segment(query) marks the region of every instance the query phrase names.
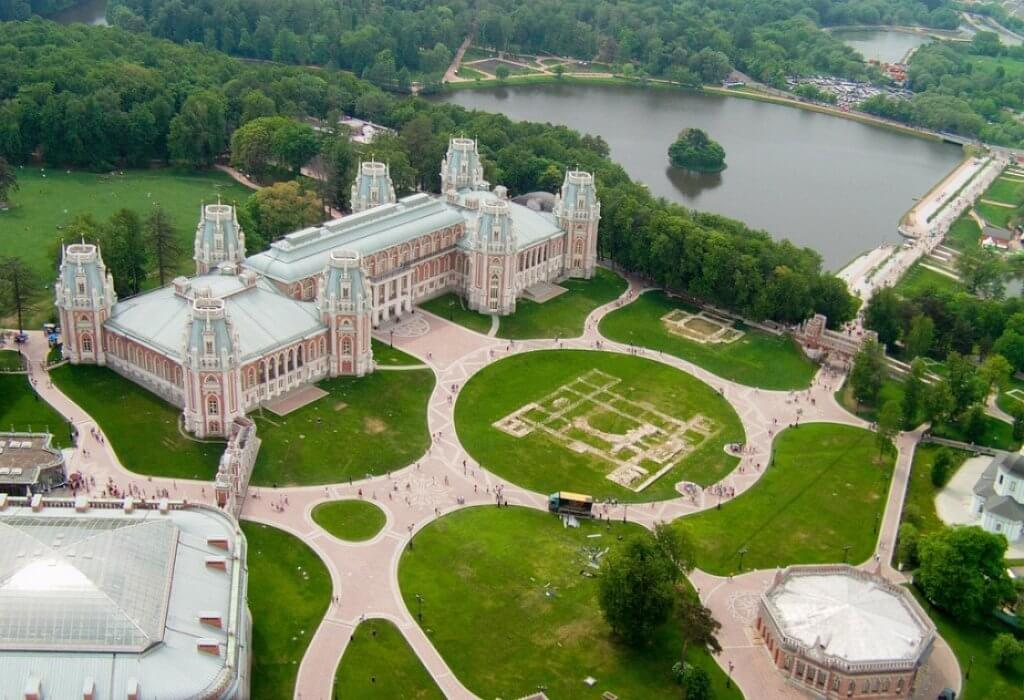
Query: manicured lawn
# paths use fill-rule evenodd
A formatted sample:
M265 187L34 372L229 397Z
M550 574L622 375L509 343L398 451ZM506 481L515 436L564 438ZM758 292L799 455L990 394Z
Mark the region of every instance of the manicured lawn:
M394 624L385 619L370 619L359 624L341 660L335 679L333 696L337 700L354 700L396 698L416 700L443 700L444 696Z
M180 410L143 388L104 367L66 364L49 372L55 385L67 396L96 420L121 462L127 469L140 474L171 478L213 480L224 445L220 442L200 442L184 437L179 431Z
M584 551L614 546L617 536L642 532L634 524L583 522L579 529L564 528L557 517L525 508L478 507L459 511L433 522L416 535L414 548L404 551L399 567L399 582L407 607L417 612L416 594L423 595L423 627L456 676L473 692L483 698L519 698L543 688L549 698L599 698L606 690L624 698L678 698L679 691L670 674L681 647L676 627L670 623L661 628L650 648L632 650L612 637L598 607L596 578L582 576L580 571L590 571ZM742 697L735 688L725 688L725 677L709 655L691 652L689 661L710 671L716 700ZM589 675L598 681L590 690L582 682Z
M489 77L485 74L468 66L460 65L456 73L459 77L471 79L484 79Z
M980 202L975 203L975 210L988 222L999 227L1006 228L1015 210L1011 208Z
M463 61L465 62L496 57L497 53L491 50L476 46L470 46L463 55Z
M945 243L952 248L959 250L968 250L978 246L980 234L980 229L972 217L966 211L951 227L945 238Z
M386 366L421 365L424 363L417 358L396 348L391 346L387 343L372 339L372 349L374 361L379 365Z
M1011 425L991 416L985 416L986 430L976 444L987 446L1000 450L1015 451L1020 448L1021 443L1013 439ZM966 438L960 426L952 423L947 423L933 426L932 433L938 437L967 442Z
M997 397L997 403L998 407L1012 415L1019 410L1024 409L1024 381L1011 377L1009 382L1005 391L1000 392ZM1009 392L1014 392L1012 396Z
M491 316L466 308L462 299L457 294L448 293L419 304L420 307L440 317L463 326L469 329L486 335L491 327Z
M516 304L516 312L510 316L501 318L497 335L502 338L517 339L542 338L570 338L582 335L587 316L594 309L619 297L627 289L628 283L617 273L598 267L592 280L570 279L559 284L569 290L541 304L525 299L519 299Z
M53 436L52 445L59 447L70 446L70 441L68 423L66 419L36 394L29 384L27 375L19 374L0 374L0 431L31 432L51 432Z
M598 498L614 497L624 501L649 501L676 496L675 485L681 478L706 485L721 479L738 461L724 452L724 444L743 441L743 430L732 407L711 388L686 373L647 359L624 355L585 351L542 351L513 356L488 366L472 377L460 393L454 418L461 442L475 459L499 476L521 486L543 493L566 490L588 493ZM538 428L518 438L491 425L529 403L546 403L546 420L569 431L572 438L590 446L602 444L581 428L581 420L606 433L623 435L622 415L597 406L613 406L632 417L645 413L634 402L650 404L657 411L685 421L700 413L712 423L715 432L687 455L677 459L672 469L639 493L606 479L616 466L598 455L572 448L568 441L556 438ZM562 399L550 396L553 392L595 369L621 381L590 402L571 399L559 405ZM565 412L558 418L551 414ZM657 472L656 465L647 471Z
M997 634L1014 630L994 619L987 624L973 625L953 620L940 610L931 605L915 587L910 587L937 627L939 632L953 650L963 673L970 667L970 678L964 681L963 693L957 697L961 700L1024 700L1024 659L1018 659L1008 670L996 667L991 650L992 642Z
M943 525L936 512L935 505L935 498L941 489L935 487L931 480L931 468L939 452L944 449L949 451L954 457L954 466L949 473L949 479L959 469L970 455L968 452L921 442L916 448L912 464L911 473L901 519L910 522L922 533L934 531Z
M964 286L957 280L939 272L924 267L921 262L916 262L899 281L894 288L898 293L906 297L913 296L927 289L932 289L943 292L965 291Z
M312 513L314 521L337 538L348 541L364 541L372 539L386 525L386 515L382 509L370 502L358 500L342 500L319 504L315 507Z
M1018 206L1024 202L1024 181L1018 178L1000 177L993 182L983 195L982 198Z
M252 522L242 522L242 528L247 539L248 567L248 602L253 621L251 697L255 700L276 700L293 697L298 668L309 642L328 608L332 586L327 568L315 553L299 539L279 529Z
M876 528L887 497L895 453L891 448L880 463L874 434L866 430L843 425L810 423L786 430L776 438L772 465L752 489L720 507L677 520L673 525L687 531L698 548L697 566L710 573L724 575L739 572L739 551L745 549L744 570L842 561L846 544L850 546L848 561L859 564L872 554L877 536Z
M360 378L342 377L321 381L316 385L330 394L281 418L266 409L249 414L256 419L262 443L253 474L253 483L262 486L298 484L307 485L339 482L400 468L420 458L427 449L429 438L426 420L427 403L434 384L434 375L429 369L396 372L375 372Z
M890 400L901 402L904 395L904 383L887 377L883 382L877 405L873 406L858 403L853 395L852 388L848 381L844 383L840 390L836 392L835 396L840 405L850 412L868 421L876 421L879 408Z
M24 369L24 365L23 356L16 350L5 350L0 350L0 370L5 370L20 371Z
M252 191L219 172L199 172L165 169L125 171L124 176L46 169L45 173L37 166L17 168L19 189L10 197L11 210L0 212L0 240L5 241L5 253L21 257L49 281L53 263L50 254L51 245L62 237L71 240L75 233L64 227L77 214L91 214L100 222L121 208L133 209L143 217L158 203L169 215L185 251L180 266L181 271L192 271L191 251L202 202L215 202L219 195L225 203L243 203Z
M812 380L816 367L803 353L793 340L746 328L743 336L732 343L706 345L669 332L660 319L675 308L694 313L694 308L677 299L671 299L658 290L643 294L630 304L605 316L599 328L607 338L664 352L690 361L724 378L760 388L780 390L807 388Z

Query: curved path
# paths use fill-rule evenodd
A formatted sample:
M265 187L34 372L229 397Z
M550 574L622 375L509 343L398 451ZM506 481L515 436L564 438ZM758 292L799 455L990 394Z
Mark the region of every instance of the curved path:
M868 424L839 407L833 396L844 376L822 369L807 390L793 392L761 390L725 380L686 360L606 340L597 331L600 320L647 289L633 279L620 298L593 311L587 318L582 336L567 340L506 341L480 334L419 310L414 321L392 327L395 346L423 360L438 376L428 407L428 423L432 438L427 453L418 461L392 473L351 483L272 489L252 487L241 517L281 528L306 542L327 565L336 598L311 640L298 671L295 698L330 700L335 672L356 625L364 618L385 618L395 623L447 698L473 698L440 656L406 605L398 586L398 564L405 546L415 546L415 533L438 517L464 507L495 503L498 487L508 503L546 510L547 497L506 483L474 462L458 441L453 423L458 389L481 368L510 355L546 349L586 349L637 355L686 371L720 392L734 407L745 430L747 448L737 467L719 483L742 493L756 482L769 460L773 438L792 423L826 421L868 428ZM97 492L108 482L148 498L166 488L172 498L213 502L211 483L146 477L131 472L122 465L108 442L99 438L95 421L51 384L45 374L35 370L33 382L37 392L77 426L82 439L68 466L95 478ZM352 543L335 539L312 520L313 507L325 501L358 498L373 500L387 515L386 526L368 542ZM902 580L888 565L918 434L909 432L898 439L899 457L875 554L884 574ZM603 507L609 517L625 518L648 527L715 506L719 500L701 494L695 500L682 496L654 503ZM796 692L784 685L754 644L747 644L744 664L737 663L732 678L748 697L765 697L765 688L777 689L770 697L787 697ZM717 659L723 669L732 657L732 640L748 635L744 621L718 609L712 591L722 589L722 580L697 571L692 578L722 623L727 651ZM48 351L42 333L33 333L26 351L38 371ZM959 670L953 657L941 659L943 682L959 689ZM772 572L753 572L735 579L761 585Z

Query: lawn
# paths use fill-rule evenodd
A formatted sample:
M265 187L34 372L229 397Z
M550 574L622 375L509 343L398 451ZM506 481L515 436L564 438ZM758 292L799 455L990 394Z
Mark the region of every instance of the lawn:
M139 474L170 478L213 480L225 445L220 442L199 442L183 436L179 430L180 410L145 389L104 367L66 364L49 372L55 385L67 396L96 420L123 465L128 469Z
M861 404L856 401L853 394L852 388L849 382L845 382L835 396L838 403L849 412L868 421L876 422L879 408L890 400L901 403L904 395L904 386L902 381L886 377L883 381L878 401L876 405ZM920 422L916 420L915 425Z
M469 79L484 79L489 77L484 73L467 66L460 65L456 74L459 77Z
M791 338L776 336L747 327L742 337L731 343L706 345L669 332L660 319L675 308L693 312L694 308L677 299L671 299L658 290L643 294L630 304L605 316L600 325L601 332L607 338L664 352L690 361L724 378L748 385L767 389L782 390L806 388L810 384L817 366L809 360Z
M21 353L15 350L6 350L0 349L0 371L20 371L24 370L24 366L23 357Z
M872 554L891 479L895 450L890 448L879 465L875 434L863 429L835 424L812 423L785 430L776 438L772 464L754 488L717 508L675 521L672 525L686 530L698 548L697 567L722 576L739 572L740 551L745 550L743 570L782 567L793 564L812 564L843 561L844 546L850 546L848 559L852 564L867 560Z
M998 407L1012 415L1017 411L1024 409L1024 382L1011 376L1005 391L1000 391L997 397L997 403Z
M597 268L592 280L568 279L559 284L569 290L541 304L522 298L516 301L516 313L501 318L497 335L502 338L515 339L544 338L571 338L583 335L586 318L594 309L619 297L627 289L628 283L617 274L604 268Z
M486 335L490 330L492 323L491 316L466 308L462 299L459 295L452 293L441 295L418 305L429 312L467 328Z
M543 494L565 489L591 494L597 498L614 497L624 501L652 501L677 496L675 485L681 478L706 485L720 480L738 461L724 452L724 444L743 441L743 430L733 408L715 391L690 375L657 362L632 356L588 351L539 351L508 357L481 370L462 388L455 411L455 423L461 443L476 460L500 477ZM638 409L636 401L680 421L701 414L712 423L714 432L687 455L671 457L676 461L669 472L638 493L606 478L616 467L606 458L584 451L578 451L564 439L555 438L539 428L520 438L491 425L531 402L543 402L551 408L546 414L574 440L603 449L600 442L581 429L580 420L607 433L622 433L612 425L594 425L618 414L585 399L575 408L559 407L560 398L552 399L551 393L595 369L621 381L596 397L602 406L613 406L630 416L644 416L644 422L661 422L649 409ZM647 470L657 472L657 464Z
M943 525L936 512L935 505L935 498L941 489L935 487L931 480L931 468L939 452L944 449L949 451L954 457L954 466L947 475L950 479L971 454L966 451L943 447L933 444L919 443L916 448L913 459L910 478L903 508L902 520L909 521L922 533L934 531Z
M397 372L379 371L362 377L340 377L321 381L316 385L330 394L283 417L262 409L250 415L255 418L262 443L253 473L252 484L262 486L307 485L341 482L404 467L422 456L430 443L426 417L429 397L434 385L434 373L427 369Z
M343 540L357 542L370 540L383 529L386 523L386 515L382 509L370 502L358 500L342 500L319 504L313 509L312 516L314 521L332 535Z
M53 436L53 445L59 447L70 446L70 439L67 420L47 403L40 398L29 384L27 375L19 374L0 374L0 430L22 432L51 432Z
M463 62L467 62L472 61L491 58L495 58L497 54L495 51L476 46L470 46L465 52L463 56Z
M1024 203L1024 182L1020 179L1012 179L1008 177L1000 177L994 181L982 196L982 198L1001 202L1012 205L1016 207Z
M969 213L966 212L954 222L947 234L944 241L948 246L957 250L969 250L979 245L980 229Z
M919 261L913 265L894 287L895 291L905 297L915 296L927 289L932 289L942 292L966 291L966 289L961 282L944 274L927 268Z
M315 553L299 539L279 529L252 522L243 522L241 526L247 539L248 603L253 619L251 697L255 700L275 700L292 697L299 664L313 635L328 608L332 586L327 568Z
M415 655L398 629L392 622L382 619L370 619L359 624L343 655L335 677L333 697L337 700L354 700L394 698L413 700L443 700L444 696L420 661Z
M1011 425L991 416L985 415L986 430L976 444L1008 451L1017 451L1021 446L1021 442L1013 439ZM935 436L963 442L967 442L962 429L958 424L946 423L933 426L932 432Z
M5 254L21 257L41 275L50 277L52 268L51 245L62 237L70 241L76 233L63 227L77 214L91 214L100 222L121 208L129 208L145 216L154 204L159 204L168 213L184 250L179 268L187 273L192 271L191 251L202 202L214 202L219 195L226 203L243 202L251 192L221 172L195 172L169 169L125 171L124 176L48 169L44 172L36 166L17 169L19 189L10 197L11 210L0 212L0 240L5 240Z
M382 366L396 366L423 365L422 361L384 342L372 338L372 346L373 358L376 364Z
M422 595L423 628L458 678L475 694L484 698L518 698L541 689L551 698L599 698L608 691L622 698L665 698L679 696L670 672L681 646L676 627L670 623L661 628L651 646L641 650L629 649L613 638L598 608L596 579L579 573L589 571L584 551L614 545L613 537L625 535L649 536L634 524L583 522L579 529L564 528L557 517L525 508L478 507L455 512L431 523L416 535L414 548L405 549L399 565L399 581L407 607L417 612L416 594ZM739 690L725 687L725 676L707 653L691 652L688 661L709 670L716 700L740 699ZM598 679L593 689L582 684L587 675Z
M1015 209L982 202L976 202L974 209L989 223L999 227L1006 228L1015 211Z

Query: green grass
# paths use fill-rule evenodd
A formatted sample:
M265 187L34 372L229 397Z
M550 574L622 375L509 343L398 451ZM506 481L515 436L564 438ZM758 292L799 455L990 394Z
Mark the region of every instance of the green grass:
M627 289L628 283L617 274L604 268L597 268L592 280L568 279L561 283L568 291L541 304L522 298L517 300L515 314L501 318L497 335L502 338L515 339L544 338L570 338L582 335L586 318L594 309L619 297Z
M481 79L489 77L484 73L467 66L461 65L460 66L455 74L459 77L470 79Z
M252 479L253 484L262 486L298 484L304 485L334 483L401 468L421 457L430 445L426 419L427 405L434 383L434 374L426 369L397 372L377 372L361 377L342 377L321 381L316 385L330 394L281 418L266 410L253 412L262 442Z
M252 522L241 523L247 541L248 587L248 603L253 620L251 697L255 700L274 700L293 697L299 664L313 635L329 606L332 584L327 568L315 553L299 539L279 529Z
M125 176L46 169L44 178L40 167L17 168L19 189L10 196L11 209L0 213L0 240L5 240L5 254L21 257L40 274L48 278L52 275L51 244L62 238L73 240L74 232L65 228L67 223L78 214L91 214L100 222L121 208L133 209L144 217L157 202L169 215L185 251L179 267L183 271L192 271L191 253L201 202L214 202L219 194L226 203L243 202L251 192L221 172L204 173L169 169L125 171Z
M386 523L386 515L382 509L370 502L359 500L342 500L319 504L312 511L313 520L332 535L342 540L358 542L372 539L382 530Z
M997 396L997 406L1011 415L1016 411L1024 408L1024 382L1011 376L1005 390L1000 392ZM1017 395L1011 396L1008 392L1012 391L1015 389L1020 390L1019 399Z
M0 431L29 432L51 432L53 436L53 445L59 447L70 446L70 438L67 420L40 397L30 386L27 375L19 374L0 374Z
M1002 66L1005 71L1006 78L1024 77L1024 60L1017 59L1006 57L993 57L968 55L964 58L976 68L984 68L987 72L994 73L997 66Z
M419 304L421 308L440 317L451 321L469 329L486 335L491 327L491 316L466 308L461 297L453 293L447 293L443 295Z
M599 498L614 497L624 501L649 501L676 496L675 483L684 479L707 485L719 480L738 463L722 449L726 443L743 441L743 430L733 408L713 389L688 374L653 361L632 356L588 351L538 351L510 357L488 366L472 377L461 392L455 411L455 422L460 440L470 454L493 473L523 487L546 494L563 489L589 493ZM530 402L537 401L594 368L623 380L611 390L629 400L649 403L662 412L682 420L699 413L711 420L719 431L642 492L636 493L605 478L616 467L598 456L573 451L566 444L537 430L519 439L491 425Z
M981 202L977 202L974 208L986 221L998 227L1007 228L1010 220L1014 213L1014 209Z
M956 220L951 227L945 238L945 243L951 248L962 251L974 248L979 245L980 229L969 213L965 212L961 217Z
M894 287L895 291L905 297L915 296L927 289L931 289L943 292L965 291L966 289L962 283L946 275L927 268L919 261L913 265Z
M23 357L20 352L13 350L0 350L0 371L22 371L24 367Z
M466 62L490 58L496 58L497 54L495 51L476 46L470 46L465 52L463 56L463 61Z
M740 339L725 345L706 345L681 337L666 330L660 318L673 309L695 310L681 301L669 298L659 290L643 294L630 304L605 316L600 325L601 333L610 339L658 350L690 361L721 377L752 386L781 390L806 388L812 380L816 367L803 353L794 341L788 337L780 337L748 328Z
M617 535L649 536L634 524L583 522L579 529L566 529L555 516L523 508L478 507L459 511L431 523L416 535L414 547L403 552L398 571L402 594L410 611L417 612L416 594L423 595L423 627L454 673L472 692L483 698L518 698L543 688L550 698L599 698L606 690L624 698L667 698L679 696L670 672L681 647L676 627L669 623L660 629L650 648L631 650L612 637L597 604L597 580L579 575L586 567L580 548L613 546ZM687 660L709 671L716 700L740 699L739 690L725 687L725 676L708 654L693 651ZM588 674L598 679L590 690L582 682Z
M374 338L372 341L372 349L374 361L379 365L384 366L396 366L419 365L424 364L421 360L417 358Z
M849 381L845 382L835 396L840 405L848 411L868 421L876 421L880 407L891 400L902 402L904 394L904 386L903 382L888 377L883 381L877 405L860 404L855 400ZM916 425L920 421L914 421Z
M1020 179L1011 179L1007 177L1000 177L994 181L982 196L982 198L1001 202L1012 205L1016 207L1024 203L1024 182Z
M739 572L739 550L747 549L743 562L744 570L842 561L845 545L850 545L849 562L859 563L871 556L877 536L875 529L885 506L896 451L890 448L880 464L874 433L842 424L809 424L785 430L776 439L772 465L753 489L714 509L675 521L673 525L686 530L698 548L697 566L710 573L724 575Z
M1013 633L1012 628L994 619L985 624L973 625L954 620L928 602L915 587L911 586L912 591L938 628L939 632L952 649L963 673L970 667L970 678L964 681L963 693L957 697L961 700L1024 700L1024 659L1018 659L1008 670L996 667L991 650L991 644L997 634L1003 632Z
M201 443L182 436L178 426L180 410L145 389L104 367L66 364L49 372L55 385L67 396L96 420L123 465L128 469L139 474L170 478L213 480L224 445L220 442Z
M333 697L337 700L354 700L396 698L415 700L443 700L444 696L393 622L382 619L372 619L363 622L356 628L341 660L335 679Z
M919 443L915 450L910 477L904 504L902 520L909 520L922 533L938 530L943 524L937 514L935 507L935 498L941 489L935 487L931 480L931 468L939 452L944 449L955 456L954 466L949 473L949 479L959 469L970 455L968 452L926 443ZM916 515L908 519L906 510L909 506Z

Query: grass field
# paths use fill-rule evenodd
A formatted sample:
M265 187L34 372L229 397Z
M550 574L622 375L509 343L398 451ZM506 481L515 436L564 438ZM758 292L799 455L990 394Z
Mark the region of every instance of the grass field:
M376 363L381 366L396 366L421 365L424 363L417 358L389 345L388 343L372 339L372 346L373 358Z
M947 450L955 457L954 466L949 475L949 479L971 454L965 451L942 447L934 444L919 443L915 451L903 510L902 519L910 522L922 533L930 532L939 529L943 524L936 513L935 498L941 489L934 486L931 480L931 468L940 450Z
M20 371L24 369L23 355L15 350L2 349L0 352L0 370L16 371Z
M1024 201L1024 180L1007 177L1000 177L993 182L982 196L982 198L1001 202L1015 206L1020 206Z
M358 542L372 539L386 525L386 515L382 509L370 502L358 500L342 500L319 504L313 510L312 519L332 535L342 540Z
M724 345L705 345L669 332L663 324L661 317L675 308L693 312L694 308L677 299L671 299L658 290L643 294L630 304L605 316L600 325L601 332L610 339L658 350L690 361L724 378L752 386L769 389L802 389L809 385L817 368L802 352L794 341L787 337L779 337L748 328L740 339Z
M952 248L963 251L971 249L979 245L980 229L975 221L970 217L969 213L965 213L954 222L945 238L945 243Z
M0 374L0 431L29 432L51 432L53 436L53 446L63 447L71 445L67 420L47 403L40 398L30 386L27 375L21 374Z
M989 223L1003 228L1007 227L1011 218L1014 214L1014 209L1000 206L983 202L977 202L974 207L977 212Z
M335 679L333 697L337 700L360 700L394 698L413 700L443 700L444 696L422 664L408 645L398 628L390 621L382 619L371 619L363 622L356 628L341 660Z
M894 287L895 291L904 296L914 296L927 289L932 289L944 292L965 291L963 284L957 280L943 274L927 268L919 261L913 265Z
M650 360L625 355L583 351L542 351L513 356L486 367L471 378L461 391L455 411L455 422L460 440L474 459L504 479L542 493L569 490L628 501L650 501L676 496L675 485L681 478L707 485L717 481L736 465L737 460L723 452L724 444L743 441L743 430L732 407L711 388L686 373ZM649 403L659 411L683 421L699 413L717 426L717 432L675 463L671 470L638 494L605 478L615 467L597 455L577 451L539 430L518 438L491 425L529 403L548 397L554 390L595 369L622 380L612 391L629 401ZM599 428L608 432L620 432L610 425ZM585 417L589 422L608 414ZM575 414L564 417L567 423Z
M891 479L895 450L890 448L881 463L873 432L839 424L811 424L785 430L775 441L772 464L754 488L717 508L677 520L672 524L687 531L698 550L697 566L713 574L725 575L739 572L739 552L745 549L744 570L842 561L845 546L850 545L849 562L858 564L871 556Z
M491 316L466 308L461 297L453 293L447 293L443 295L419 304L421 308L440 317L463 326L478 333L487 334L492 326Z
M985 416L986 429L982 437L978 440L977 444L986 446L1001 450L1016 451L1021 447L1021 442L1013 439L1011 425L991 416ZM935 436L960 441L967 442L965 434L958 424L946 423L933 426L931 431Z
M242 528L247 540L248 568L248 603L253 619L251 697L255 700L276 700L293 697L298 667L309 643L329 604L332 586L327 568L312 550L299 539L279 529L252 522L242 522Z
M541 304L525 299L517 300L515 313L501 318L497 335L502 338L515 339L544 338L570 338L582 335L587 316L594 309L619 297L627 288L627 282L617 274L604 268L597 268L592 280L570 279L559 284L569 290Z
M460 65L456 74L458 77L470 79L483 79L489 77L484 73L464 65Z
M251 480L254 485L322 484L362 478L369 474L379 474L405 466L423 455L429 443L426 415L428 399L434 385L434 373L427 369L396 372L377 372L361 377L341 377L321 381L316 385L330 394L281 418L265 410L253 413L262 443Z
M128 469L139 474L171 478L213 480L224 445L220 442L198 442L183 436L179 431L180 410L141 387L104 367L66 364L49 372L55 385L67 396L96 420L123 465Z
M678 698L679 690L669 673L681 647L676 625L663 626L650 647L636 651L625 647L612 637L598 607L596 579L579 575L587 569L583 549L613 546L617 535L649 536L634 524L583 522L579 529L566 529L555 516L523 508L477 507L456 512L431 523L416 535L414 547L403 552L399 567L399 583L408 608L417 612L417 593L423 596L423 627L454 673L472 692L483 698L519 698L542 688L550 698L599 698L606 690L622 698ZM725 687L725 676L707 653L691 653L688 660L710 672L715 700L739 699L739 690ZM590 690L582 682L589 675L598 680Z
M904 386L902 382L887 377L883 381L877 404L873 406L865 404L859 404L854 397L851 386L847 380L835 395L836 399L840 405L850 412L864 419L872 422L876 420L880 407L889 401L894 400L901 403L904 395ZM910 423L916 426L918 419Z

